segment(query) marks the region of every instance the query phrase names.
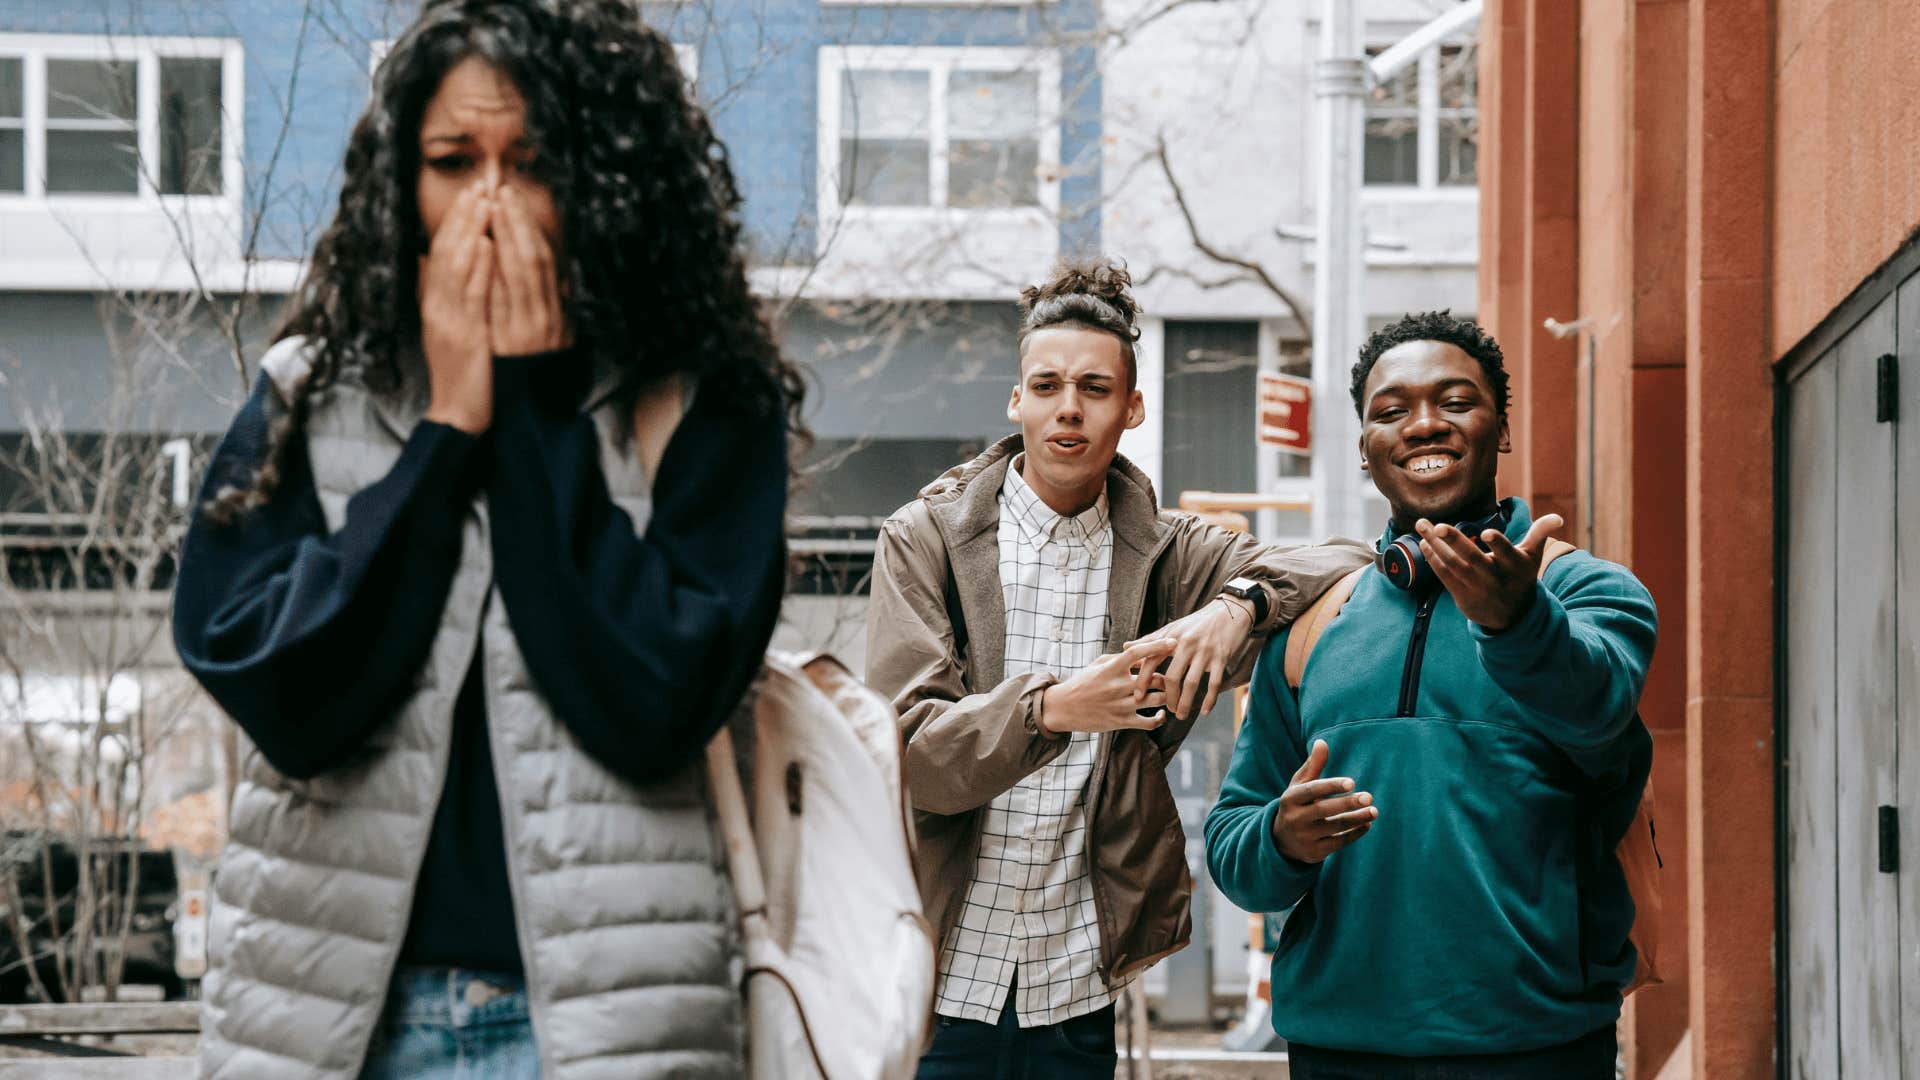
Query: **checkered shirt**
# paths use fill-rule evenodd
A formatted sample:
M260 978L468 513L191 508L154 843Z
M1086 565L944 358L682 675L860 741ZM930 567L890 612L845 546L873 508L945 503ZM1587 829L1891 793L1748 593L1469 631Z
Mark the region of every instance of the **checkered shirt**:
M980 847L959 921L942 945L935 1010L947 1016L995 1023L1017 974L1016 1016L1021 1027L1058 1023L1103 1007L1113 1000L1100 975L1100 942L1087 856L1087 790L1099 746L1096 733L1073 733L1064 752L986 806ZM1070 519L1054 512L1024 483L1016 457L999 494L999 568L1005 611L1005 675L1045 672L1066 678L1089 666L1105 649L1109 625L1107 598L1113 541L1104 492L1094 506Z

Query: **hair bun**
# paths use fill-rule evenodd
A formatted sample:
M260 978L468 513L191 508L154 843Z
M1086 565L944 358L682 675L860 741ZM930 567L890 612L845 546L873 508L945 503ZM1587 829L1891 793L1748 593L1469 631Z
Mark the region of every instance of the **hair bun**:
M1075 296L1089 296L1108 304L1121 316L1129 330L1133 330L1141 309L1129 290L1133 280L1124 263L1101 258L1063 261L1057 265L1052 278L1041 285L1030 286L1022 290L1020 304L1024 316L1045 302Z

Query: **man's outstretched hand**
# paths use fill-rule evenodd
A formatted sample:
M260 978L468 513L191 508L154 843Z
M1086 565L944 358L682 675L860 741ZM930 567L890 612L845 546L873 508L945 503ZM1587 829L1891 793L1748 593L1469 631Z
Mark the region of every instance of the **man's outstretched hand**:
M1548 538L1565 524L1558 514L1547 514L1536 520L1517 546L1496 529L1485 530L1477 539L1488 546L1484 552L1475 538L1450 525L1436 525L1423 518L1416 525L1426 560L1463 615L1471 621L1493 631L1505 630L1526 614L1538 591L1537 579Z
M1366 835L1380 814L1368 792L1354 792L1355 780L1345 777L1322 777L1331 752L1325 740L1315 740L1306 761L1296 771L1281 798L1279 812L1275 815L1273 829L1276 846L1283 855L1298 862L1316 864Z

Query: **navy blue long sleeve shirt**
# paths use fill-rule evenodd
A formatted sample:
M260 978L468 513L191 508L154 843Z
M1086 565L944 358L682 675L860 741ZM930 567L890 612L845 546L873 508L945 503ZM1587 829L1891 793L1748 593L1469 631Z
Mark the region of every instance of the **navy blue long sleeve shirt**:
M565 353L497 360L494 431L480 439L431 421L419 422L388 475L351 498L341 530L327 530L302 439L289 446L280 483L269 503L225 527L196 518L187 540L176 590L174 630L182 660L279 772L300 779L352 762L405 699L436 635L461 545L461 525L479 488L489 500L497 584L535 684L590 755L638 785L668 777L693 761L751 681L777 616L784 567L785 439L781 425L745 416L720 397L702 396L674 434L653 487L654 514L644 537L612 501L598 466L598 433L578 408L587 381L584 357ZM458 700L448 774L423 867L402 962L512 971L520 965L478 662L471 665ZM264 377L217 452L203 491L246 483L261 457L278 400Z

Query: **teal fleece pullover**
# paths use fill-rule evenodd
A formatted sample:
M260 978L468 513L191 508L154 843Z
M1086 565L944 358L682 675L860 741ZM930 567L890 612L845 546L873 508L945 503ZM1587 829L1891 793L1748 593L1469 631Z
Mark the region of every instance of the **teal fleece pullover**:
M1285 1038L1311 1046L1411 1056L1515 1052L1566 1043L1614 1022L1637 957L1627 939L1634 909L1612 849L1630 822L1651 764L1651 739L1635 712L1658 631L1653 599L1628 569L1578 551L1556 560L1520 621L1499 633L1469 623L1443 589L1419 598L1369 570L1312 651L1297 699L1284 680L1285 632L1264 648L1222 793L1206 820L1207 861L1215 882L1238 906L1257 913L1291 910L1272 964L1273 1024ZM1330 744L1326 776L1350 776L1381 811L1370 833L1313 867L1282 856L1271 833L1280 798L1316 738ZM1510 499L1507 535L1518 542L1532 525L1526 505Z

